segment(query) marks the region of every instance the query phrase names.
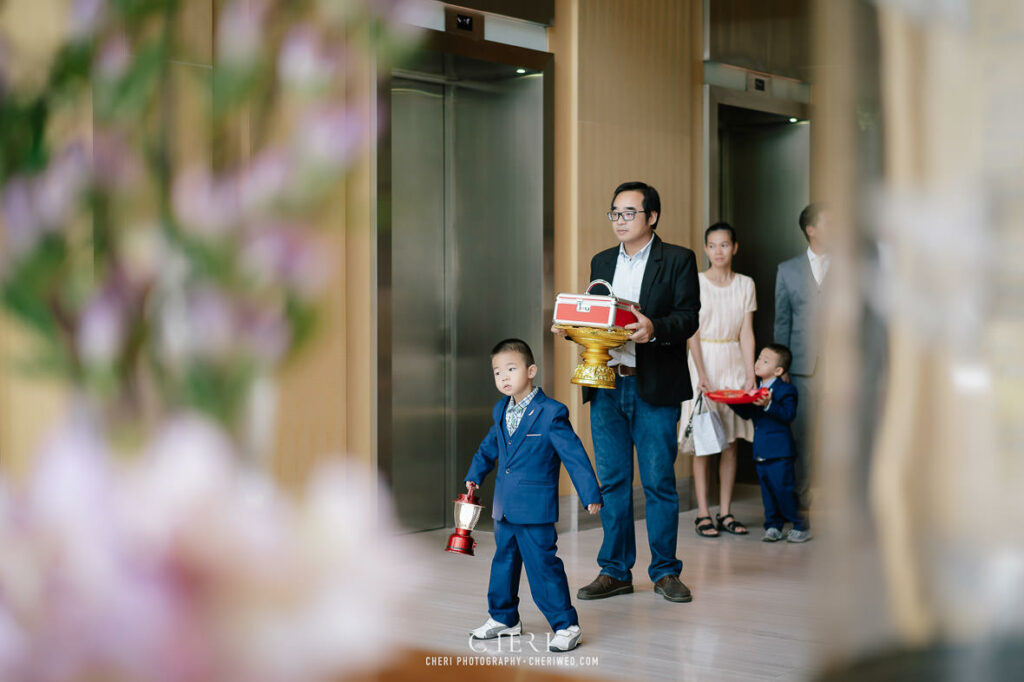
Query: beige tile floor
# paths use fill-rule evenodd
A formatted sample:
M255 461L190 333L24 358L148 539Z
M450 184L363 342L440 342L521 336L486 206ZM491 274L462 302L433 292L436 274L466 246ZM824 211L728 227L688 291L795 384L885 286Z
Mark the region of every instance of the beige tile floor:
M449 531L424 532L416 538L437 551L427 552L426 582L420 596L402 611L402 640L411 649L449 657L455 673L488 680L484 657L507 657L527 680L531 671L581 676L596 679L643 680L803 680L813 676L825 628L809 587L813 555L824 544L813 541L803 544L760 542L760 523L764 520L757 487L742 486L733 511L752 529L749 536L724 535L716 540L700 538L692 531L696 509L680 514L679 555L685 564L681 578L693 590L694 600L687 604L673 604L654 594L645 571L649 556L644 522L637 522L638 561L634 573L635 594L592 601L574 600L584 633L581 646L563 661L543 650L549 627L530 598L527 578L523 575L520 606L525 632L534 634L538 652L533 651L528 635L518 642L518 651L510 651L510 641L488 642L484 654L470 649L466 633L486 619L486 592L493 537L488 533L473 533L479 544L476 557L459 556L442 551ZM573 592L597 576L596 554L603 534L600 528L561 535L558 548Z

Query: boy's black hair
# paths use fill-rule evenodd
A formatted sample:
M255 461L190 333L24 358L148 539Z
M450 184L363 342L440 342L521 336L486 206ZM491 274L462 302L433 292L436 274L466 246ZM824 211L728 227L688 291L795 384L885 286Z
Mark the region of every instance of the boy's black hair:
M784 372L788 372L792 361L792 354L789 348L784 345L773 343L765 346L765 349L769 350L775 353L778 358L778 366L782 368Z
M704 236L705 244L706 244L710 234L717 231L725 231L729 233L730 239L734 244L738 242L735 229L727 222L721 221L713 224L706 229Z
M535 364L534 356L530 347L525 341L517 338L509 338L501 341L491 350L491 357L503 352L511 351L519 353L524 357L527 367Z
M651 227L652 230L656 229L661 216L660 197L657 191L654 187L639 181L633 181L620 184L615 190L612 197L610 208L614 209L614 202L616 197L621 193L627 191L638 191L643 194L642 207L645 212L644 221L653 212L657 212L657 218L655 222Z

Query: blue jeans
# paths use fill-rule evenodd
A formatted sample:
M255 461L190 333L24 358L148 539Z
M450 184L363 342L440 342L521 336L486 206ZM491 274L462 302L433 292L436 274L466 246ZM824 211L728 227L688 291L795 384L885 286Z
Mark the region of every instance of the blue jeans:
M639 473L646 501L646 522L652 558L648 571L651 580L656 581L668 575L679 576L683 563L676 558L679 506L674 467L677 451L677 426L680 410L678 406L657 406L647 403L636 392L636 377L616 377L616 389L599 389L591 402L591 429L597 473L600 480L603 505L600 514L604 535L598 558L601 573L622 581L632 581L631 569L636 560L636 545L633 514L633 449L635 443Z

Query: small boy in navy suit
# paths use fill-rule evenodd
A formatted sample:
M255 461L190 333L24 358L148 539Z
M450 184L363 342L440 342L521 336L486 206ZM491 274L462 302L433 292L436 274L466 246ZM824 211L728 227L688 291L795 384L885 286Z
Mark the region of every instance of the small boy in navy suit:
M801 515L795 487L794 460L796 452L790 425L796 415L798 400L796 388L778 378L788 371L793 355L785 345L771 344L764 347L754 365L754 374L761 379L760 387L769 389L768 394L749 404L730 404L731 408L742 418L754 420L753 454L760 483L765 513L763 542L775 542L783 538L782 529L785 522L790 522L794 525L785 538L790 542L805 542L812 538L806 519Z
M497 471L493 505L495 548L488 593L488 620L470 633L474 639L491 639L503 635L521 635L522 628L518 612L520 571L525 564L533 598L555 633L549 640L550 651L570 651L578 645L581 635L577 613L571 603L567 579L562 561L557 557L555 523L558 518L558 488L560 465L564 464L583 504L591 514L597 513L602 503L599 485L588 456L569 422L567 406L548 397L532 383L538 369L529 346L520 339L507 339L497 344L491 352L493 376L497 388L505 396L493 408L494 423L476 452L464 481L471 494L497 463Z

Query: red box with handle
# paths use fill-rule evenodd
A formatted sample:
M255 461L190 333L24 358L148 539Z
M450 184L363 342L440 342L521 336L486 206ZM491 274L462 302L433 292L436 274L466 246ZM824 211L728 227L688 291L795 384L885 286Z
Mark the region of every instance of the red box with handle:
M589 293L596 284L604 285L610 293L612 288L606 280L594 280L588 286L585 294L572 294L562 293L557 295L554 312L554 324L609 329L615 327L621 327L637 321L636 315L631 310L632 306L640 307L635 303L618 298L613 295L597 295Z

